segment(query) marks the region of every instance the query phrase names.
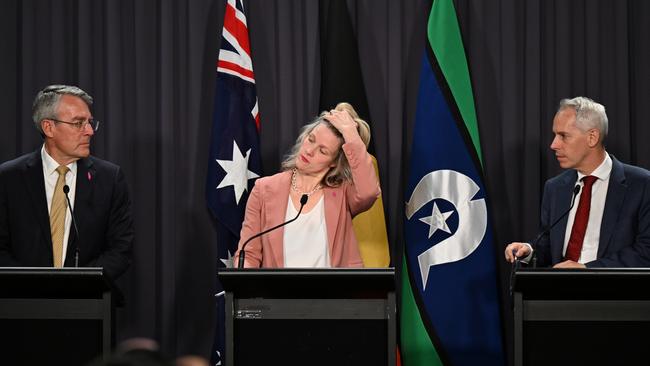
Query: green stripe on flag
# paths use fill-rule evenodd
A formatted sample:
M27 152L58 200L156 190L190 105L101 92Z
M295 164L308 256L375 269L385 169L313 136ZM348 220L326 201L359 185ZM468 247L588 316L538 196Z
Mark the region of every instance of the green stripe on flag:
M470 136L481 164L483 164L479 133L471 84L467 62L453 0L434 0L428 22L428 40L451 91Z
M442 366L443 364L438 355L425 328L409 282L409 277L406 260L404 254L402 262L402 290L400 306L400 340L401 352L404 366L417 365L423 365Z

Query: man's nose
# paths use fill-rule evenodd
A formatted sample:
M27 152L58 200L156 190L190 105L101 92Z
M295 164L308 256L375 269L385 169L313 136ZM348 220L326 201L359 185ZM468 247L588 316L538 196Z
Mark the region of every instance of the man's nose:
M85 135L90 135L90 136L94 135L94 130L90 123L86 123L82 128Z

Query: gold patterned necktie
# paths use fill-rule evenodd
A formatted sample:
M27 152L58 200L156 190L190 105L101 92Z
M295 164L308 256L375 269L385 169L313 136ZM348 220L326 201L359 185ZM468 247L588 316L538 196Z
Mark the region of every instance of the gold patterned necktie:
M59 166L56 170L59 174L54 190L52 200L50 212L50 223L53 252L53 263L54 267L62 267L63 251L63 242L65 229L66 205L66 199L63 190L65 183L65 177L69 169L65 166Z

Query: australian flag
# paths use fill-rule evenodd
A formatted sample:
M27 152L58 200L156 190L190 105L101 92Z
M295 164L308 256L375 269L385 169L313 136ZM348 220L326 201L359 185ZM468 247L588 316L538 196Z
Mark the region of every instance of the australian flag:
M217 237L218 267L232 267L232 257L237 247L248 195L261 171L259 140L260 121L247 25L242 0L228 0L226 6L221 41L217 64L216 85L211 141L206 188L207 204L216 221ZM223 297L218 284L217 305L217 323L213 364L219 365L223 356L224 334L224 320Z

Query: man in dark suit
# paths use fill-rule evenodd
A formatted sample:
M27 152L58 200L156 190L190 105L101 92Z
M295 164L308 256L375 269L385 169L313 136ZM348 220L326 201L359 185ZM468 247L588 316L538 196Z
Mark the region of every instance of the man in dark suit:
M90 109L93 101L91 96L75 86L51 85L39 92L33 104L33 122L45 141L40 149L0 165L0 266L8 267L103 267L106 274L114 279L124 272L130 264L134 233L131 205L124 175L118 166L90 155L90 142L100 123L93 119ZM68 206L68 199L74 213L74 221Z
M541 216L542 228L547 229L559 219L548 235L542 236L535 249L539 265L561 268L610 267L650 267L650 174L647 170L622 163L606 152L603 142L607 134L608 120L603 106L587 98L563 99L553 122L554 139L551 146L561 167L568 170L546 182L542 201ZM511 262L517 257L528 261L532 256L532 246L527 243L515 242L506 246L505 259ZM575 203L569 211L573 199Z

